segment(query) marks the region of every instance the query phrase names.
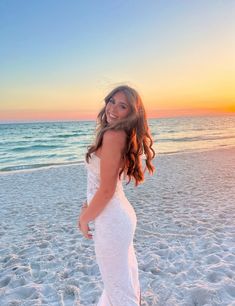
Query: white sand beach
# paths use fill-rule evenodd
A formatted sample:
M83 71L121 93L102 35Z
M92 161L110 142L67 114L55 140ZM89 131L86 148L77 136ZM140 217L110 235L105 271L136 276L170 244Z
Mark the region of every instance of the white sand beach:
M230 306L235 305L235 148L225 149L210 151L162 155L158 155L154 161L157 171L153 177L147 176L145 183L136 188L131 184L125 187L126 195L136 211L138 222L134 241L139 268L139 272L142 294L142 306L196 306L207 305ZM0 174L0 305L9 306L69 305L95 306L102 291L102 284L98 266L95 260L93 241L83 238L77 227L77 219L82 204L86 197L86 172L83 164L78 164L21 171L5 172Z

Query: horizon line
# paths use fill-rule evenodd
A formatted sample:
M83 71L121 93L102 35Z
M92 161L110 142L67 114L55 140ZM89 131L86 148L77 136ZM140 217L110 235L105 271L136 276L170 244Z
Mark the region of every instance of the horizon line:
M64 122L88 122L93 121L95 122L97 118L77 118L72 119L37 119L29 119L23 120L25 119L20 120L10 119L5 121L0 119L0 124L12 124L39 123L53 123L59 122L63 123ZM217 112L208 114L210 113L186 114L180 114L172 115L166 116L168 115L151 116L147 116L147 120L150 119L169 119L178 118L199 117L216 117L231 116L235 116L235 112Z

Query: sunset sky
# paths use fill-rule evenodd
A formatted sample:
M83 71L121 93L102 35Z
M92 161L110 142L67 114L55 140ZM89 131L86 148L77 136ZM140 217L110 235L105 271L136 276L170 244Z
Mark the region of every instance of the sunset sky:
M1 0L0 5L0 121L68 120L93 119L103 104L103 97L115 86L125 83L137 89L142 97L149 117L157 117L187 115L235 113L235 1L202 0L192 1L158 0L146 1L138 0L112 1L108 0L92 1L77 1L45 0L35 1Z

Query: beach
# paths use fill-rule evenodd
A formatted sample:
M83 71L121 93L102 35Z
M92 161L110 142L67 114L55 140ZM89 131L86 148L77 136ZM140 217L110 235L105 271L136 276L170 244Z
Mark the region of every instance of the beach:
M142 295L142 306L171 306L216 305L220 306L235 305L235 152L235 147L204 151L170 154L159 154L154 161L157 170L153 176L147 175L145 183L136 188L131 184L124 186L126 195L136 212L137 218L137 226L134 243L139 267L139 273ZM103 286L95 256L93 241L85 239L77 228L77 219L82 205L86 198L86 172L84 164L73 164L0 173L0 198L1 206L0 217L1 221L0 230L0 305L12 306L23 305L82 305L95 306L101 294Z

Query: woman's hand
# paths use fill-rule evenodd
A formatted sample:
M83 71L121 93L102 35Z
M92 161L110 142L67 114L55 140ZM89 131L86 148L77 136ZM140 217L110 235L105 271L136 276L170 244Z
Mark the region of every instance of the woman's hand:
M78 226L80 230L83 234L85 238L90 239L92 239L92 234L88 233L90 230L88 223L84 221L82 217L85 211L88 207L87 202L85 202L82 207L81 213L78 220Z

